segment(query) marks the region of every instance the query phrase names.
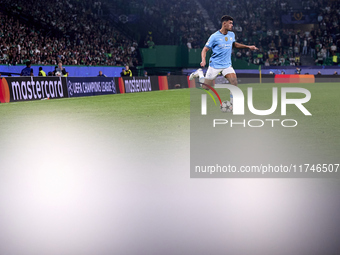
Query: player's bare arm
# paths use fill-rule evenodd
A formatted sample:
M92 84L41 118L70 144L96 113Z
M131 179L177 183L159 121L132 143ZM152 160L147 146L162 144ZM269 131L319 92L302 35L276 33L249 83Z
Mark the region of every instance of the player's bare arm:
M233 47L241 49L249 49L255 51L253 50L258 50L258 48L256 46L252 45L246 45L235 42L233 43Z
M202 61L200 64L201 67L205 67L206 63L206 54L209 50L209 48L205 46L202 51L201 53L201 57Z

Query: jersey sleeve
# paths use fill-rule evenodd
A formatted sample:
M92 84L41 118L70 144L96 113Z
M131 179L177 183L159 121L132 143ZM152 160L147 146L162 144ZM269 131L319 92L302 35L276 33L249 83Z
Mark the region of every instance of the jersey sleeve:
M232 37L233 39L232 38L232 43L233 45L236 41L236 36L234 32Z
M205 45L207 47L211 49L213 45L214 40L214 36L212 35L211 35Z

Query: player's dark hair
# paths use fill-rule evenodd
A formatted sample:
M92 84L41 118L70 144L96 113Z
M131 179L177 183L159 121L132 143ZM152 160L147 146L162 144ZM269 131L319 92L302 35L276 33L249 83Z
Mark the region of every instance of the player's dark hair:
M221 22L222 24L225 20L226 21L232 20L233 22L233 18L232 17L228 15L224 15L223 17L222 15Z
M30 61L26 61L26 65L28 68L31 64L31 62Z
M39 67L39 71L43 70L42 69L42 67Z

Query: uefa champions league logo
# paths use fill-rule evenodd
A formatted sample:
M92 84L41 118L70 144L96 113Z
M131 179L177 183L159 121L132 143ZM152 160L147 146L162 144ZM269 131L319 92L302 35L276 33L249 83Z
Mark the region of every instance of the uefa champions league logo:
M115 95L116 93L116 88L114 79L111 80L111 85L112 91Z
M73 96L74 86L73 88L73 83L69 80L68 79L68 84L67 85L68 91L70 96Z

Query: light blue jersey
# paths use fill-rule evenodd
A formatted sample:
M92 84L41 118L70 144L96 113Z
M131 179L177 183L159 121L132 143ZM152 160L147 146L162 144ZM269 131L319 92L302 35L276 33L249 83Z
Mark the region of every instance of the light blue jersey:
M229 31L226 35L222 34L219 30L210 36L210 37L205 46L211 49L212 49L212 54L209 63L210 66L217 69L226 68L230 67L231 66L231 62L232 46L235 41L235 35L234 33Z

